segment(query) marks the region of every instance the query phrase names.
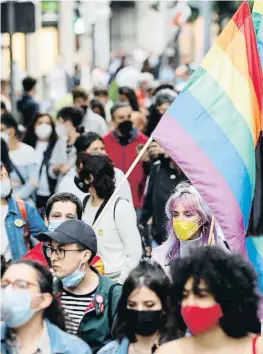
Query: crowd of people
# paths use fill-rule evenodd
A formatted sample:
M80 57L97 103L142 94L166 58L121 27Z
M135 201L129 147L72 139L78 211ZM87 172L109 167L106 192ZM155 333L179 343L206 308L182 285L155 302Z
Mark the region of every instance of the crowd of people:
M245 260L231 252L226 238L207 204L183 172L156 141L152 141L127 180L125 175L156 127L162 116L176 98L180 90L170 83L153 84L152 75L145 66L137 87L130 87L123 74L120 81L121 68L115 72L116 81L125 83L117 88L117 101L111 99L109 86L99 86L88 92L78 85L60 101L56 103L54 111L43 112L35 98L36 80L30 77L23 79L23 94L17 102L18 116L11 114L6 100L1 101L1 311L1 353L37 354L66 353L132 354L193 353L197 354L224 353L263 354L263 340L260 336L259 296L256 273Z

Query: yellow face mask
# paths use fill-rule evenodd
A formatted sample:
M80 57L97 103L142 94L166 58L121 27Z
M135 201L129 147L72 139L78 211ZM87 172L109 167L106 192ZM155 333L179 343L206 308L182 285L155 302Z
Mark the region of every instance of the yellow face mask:
M177 237L180 241L186 241L190 239L198 230L200 228L199 221L181 221L173 219L173 228L175 233Z

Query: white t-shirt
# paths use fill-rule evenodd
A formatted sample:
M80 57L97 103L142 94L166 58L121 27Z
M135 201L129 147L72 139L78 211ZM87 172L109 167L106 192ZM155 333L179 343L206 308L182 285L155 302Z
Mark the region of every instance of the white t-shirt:
M2 254L5 258L7 262L8 261L12 259L12 257L10 249L8 237L5 224L5 220L8 213L8 205L1 205L1 256Z
M137 220L135 211L132 205L126 200L122 199L118 201L115 207L115 204L118 197L118 196L111 202L102 218L94 229L97 237L98 248L98 252L103 262L105 270L105 274L109 276L113 274L119 274L118 282L122 285L130 272L137 266L142 255L142 250L141 237L137 225ZM91 207L92 198L89 198L82 218L87 224L92 225L98 208ZM115 208L115 220L114 219L114 206Z
M47 176L46 166L43 166L40 177L39 178L39 183L37 193L37 195L44 196L48 196L50 195L50 191ZM48 142L37 141L35 149L37 155L38 171L38 177L39 175L40 170L43 160L45 151L47 150L48 146Z

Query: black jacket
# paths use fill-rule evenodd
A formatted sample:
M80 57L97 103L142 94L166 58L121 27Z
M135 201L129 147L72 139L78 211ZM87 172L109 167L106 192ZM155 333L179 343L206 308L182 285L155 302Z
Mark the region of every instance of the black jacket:
M185 175L179 170L170 167L170 159L164 159L163 161L159 161L152 165L152 166L149 178L149 182L144 202L140 219L138 224L145 226L148 221L151 217L153 218L152 229L152 235L155 241L160 245L166 238L167 234L165 225L166 223L165 206L171 194L177 185L179 183L187 179Z
M17 110L21 113L24 127L27 127L32 117L33 117L38 113L40 112L40 108L38 103L35 101L33 97L25 93L20 97L20 98L17 103Z

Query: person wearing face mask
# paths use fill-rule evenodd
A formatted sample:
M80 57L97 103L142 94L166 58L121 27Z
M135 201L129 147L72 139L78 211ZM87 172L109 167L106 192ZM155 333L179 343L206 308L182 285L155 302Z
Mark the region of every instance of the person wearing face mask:
M92 354L91 350L88 345L77 337L64 332L65 328L63 313L61 308L57 299L53 294L53 279L51 273L46 269L36 262L26 261L20 261L10 265L4 273L1 282L1 321L1 354L8 354L12 353L21 354L27 354L31 353L46 354L57 353L70 354L74 352L81 354Z
M150 218L152 218L151 231L153 242L153 246L161 245L166 239L167 234L164 226L166 222L165 207L170 195L179 183L187 179L183 172L179 168L170 158L168 154L161 148L157 142L153 142L149 148L150 162L151 160L150 174L148 179L147 188L141 213L139 221L139 224L145 228Z
M38 114L33 118L32 118L26 130L23 142L33 147L37 154L38 172L38 176L39 182L38 187L36 191L36 206L40 214L44 216L45 210L45 206L48 199L55 191L56 183L57 180L51 177L48 172L49 168L50 159L54 148L57 141L57 135L55 129L55 125L50 115L45 113Z
M121 297L118 305L116 321L114 325L113 334L116 340L108 344L100 350L98 354L115 354L119 353L124 354L150 354L155 353L156 349L162 344L170 340L177 338L177 334L175 326L170 326L168 321L170 314L170 281L159 264L153 262L143 260L130 274L124 283Z
M74 194L68 193L56 193L49 198L46 205L45 223L49 231L55 231L57 227L67 220L81 220L83 211L82 203ZM51 265L48 258L46 254L46 246L43 242L39 242L33 249L26 253L23 259L27 259L40 262L42 264L49 269ZM91 262L91 265L98 270L100 274L104 274L104 266L100 257L96 255Z
M125 173L126 173L137 156L137 150L139 147L147 142L147 137L141 132L139 132L134 128L131 120L132 110L128 102L119 102L114 105L111 110L112 119L115 127L113 131L104 136L105 149L108 155L113 162L115 167L119 168ZM131 187L133 198L134 207L139 210L142 205L142 200L145 181L145 177L142 163L140 160L134 169L128 179Z
M220 227L216 220L214 223L214 228L212 222L213 216L211 210L198 192L195 187L188 182L180 182L168 200L165 207L167 222L168 238L162 245L153 249L152 258L161 264L168 273L169 271L171 261L179 256L184 257L188 255L191 249L204 246L212 242L228 252L229 248L227 243Z
M84 152L93 155L106 155L103 139L96 133L90 132L79 135L75 143L75 147L77 151L77 161L80 154ZM88 191L84 189L83 191L80 185L76 186L74 180L77 174L75 165L63 178L59 184L58 188L58 192L69 192L74 194L80 198L82 202L87 195ZM119 191L120 196L128 200L133 204L131 190L129 183L126 179ZM123 172L119 169L115 167L114 169L115 173L115 184L116 186L120 183L124 176Z
M252 267L241 256L225 252L217 247L203 247L197 249L190 255L184 258L178 258L171 267L171 273L173 281L171 295L173 321L177 323L178 329L184 332L188 329L192 335L165 344L158 349L157 354L167 354L174 353L179 354L192 353L199 354L222 353L263 354L263 337L259 336L260 330L258 315L260 299L258 292L257 277Z
M38 233L46 230L44 222L37 212L36 208L20 200L18 200L12 197L12 187L10 177L10 169L1 163L1 238L1 256L3 256L7 262L11 260L17 260L24 256L32 246L33 241L31 237Z
M36 236L41 241L50 243L47 249L47 254L50 260L55 275L60 283L56 285L60 298L61 304L65 314L66 326L67 332L77 335L90 345L91 349L95 353L112 338L110 333L112 324L115 317L116 309L121 291L121 286L116 284L108 278L98 273L90 264L97 252L97 241L95 233L93 229L83 221L75 220L67 220L57 227L55 231L42 233Z
M128 200L121 198L118 194L108 206L107 212L98 220L100 215L113 193L115 188L115 175L112 162L106 155L96 156L83 153L77 161L78 177L74 178L77 186L89 192L83 202L83 220L90 225L94 225L94 229L98 238L98 252L102 259L105 269L105 274L110 278L117 281L122 285L129 273L138 263L142 255L142 239L137 226L135 210Z
M84 114L83 125L85 129L86 132L94 132L102 136L106 134L108 130L107 124L103 118L98 114L93 111L90 107L88 94L86 90L80 87L79 87L77 88L76 88L72 91L73 103L74 106L79 108L83 110Z
M12 168L11 177L13 189L13 196L20 199L24 200L34 205L35 191L38 185L38 179L37 156L36 151L30 146L22 142L20 142L18 124L14 118L11 114L7 113L2 115L0 122L1 137L5 140L8 145L9 149L9 153L10 159L12 163Z
M68 172L75 163L76 159L76 150L74 146L76 140L80 134L83 130L82 124L83 118L83 113L80 109L73 107L64 107L59 111L57 116L56 131L59 137L58 141L56 143L52 153L49 165L49 173L51 177L57 179L57 185L61 180L64 175Z

